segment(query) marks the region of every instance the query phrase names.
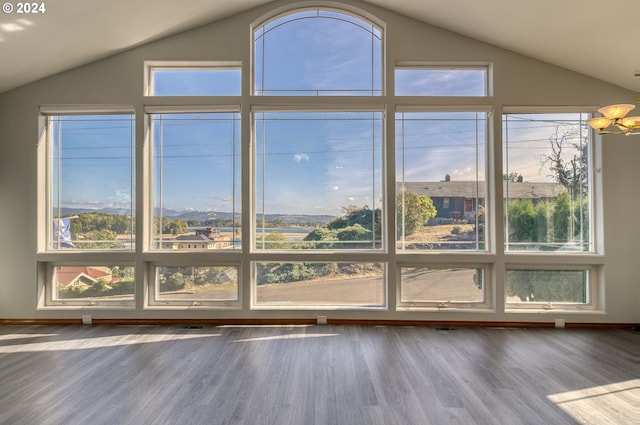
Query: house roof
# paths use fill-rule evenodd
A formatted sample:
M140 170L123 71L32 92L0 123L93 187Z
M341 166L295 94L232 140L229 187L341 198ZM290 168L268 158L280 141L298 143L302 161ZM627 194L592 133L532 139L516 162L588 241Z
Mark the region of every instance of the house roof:
M184 235L178 236L172 240L182 241L186 241L205 242L211 242L212 240L206 236L201 234L199 235Z
M407 191L432 198L437 197L485 198L485 189L482 182L468 181L444 181L442 182L405 182L404 186ZM553 198L557 196L565 190L561 185L550 182L509 182L505 189L505 196L509 199L538 199ZM401 188L401 184L399 184L399 189Z
M67 286L76 281L79 277L84 276L95 282L96 281L102 278L106 278L111 279L111 274L106 267L71 266L61 266L57 268L56 275L57 283L60 285Z

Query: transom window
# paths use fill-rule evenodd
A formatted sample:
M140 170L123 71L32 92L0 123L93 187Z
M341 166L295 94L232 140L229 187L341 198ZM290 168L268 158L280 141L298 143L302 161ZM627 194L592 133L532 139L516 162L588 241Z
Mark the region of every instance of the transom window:
M382 29L371 22L341 11L325 8L316 8L288 13L271 20L255 29L254 34L254 94L259 95L283 95L310 96L339 95L378 96L382 94Z
M405 62L399 62L395 68L395 95L400 96L490 96L489 71L489 65L442 65Z
M192 63L174 62L160 62L150 61L145 64L145 75L146 79L145 94L149 96L241 96L241 62L196 62Z

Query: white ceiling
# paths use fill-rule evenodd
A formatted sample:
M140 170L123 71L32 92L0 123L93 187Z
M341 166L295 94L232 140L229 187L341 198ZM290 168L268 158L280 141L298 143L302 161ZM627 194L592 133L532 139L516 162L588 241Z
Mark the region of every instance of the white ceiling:
M434 25L612 83L640 93L640 68L640 12L635 0L496 0L364 0L370 3L393 10ZM270 1L270 0L41 0L47 11L39 14L24 14L0 12L0 93L47 76L108 56L131 47L225 17ZM6 3L17 5L15 0L2 0Z

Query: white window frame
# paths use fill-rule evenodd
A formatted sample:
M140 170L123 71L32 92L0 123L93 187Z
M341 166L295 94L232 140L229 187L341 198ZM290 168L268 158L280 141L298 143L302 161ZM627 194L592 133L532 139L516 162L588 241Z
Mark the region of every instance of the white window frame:
M544 312L551 314L566 312L595 312L604 308L601 304L602 298L599 293L599 287L598 283L602 278L602 266L598 265L593 265L531 264L520 263L518 264L507 264L504 269L505 279L505 311L509 313ZM585 271L587 274L586 284L588 302L584 304L565 302L541 301L526 302L524 301L508 301L506 292L507 286L507 271L519 271L517 270L530 271Z
M242 306L242 268L240 262L229 262L219 261L212 257L208 261L201 258L178 258L187 256L181 255L175 255L172 260L168 259L163 261L151 261L147 263L146 271L148 278L148 306L154 308L173 308L180 307L194 310L215 308L216 309L239 310ZM159 297L159 291L158 276L157 269L160 267L168 267L233 267L237 269L237 298L234 300L223 300L188 298L183 300L166 298Z
M589 224L590 251L571 251L557 254L557 256L565 256L569 259L575 256L594 256L594 265L601 263L598 259L603 253L603 233L602 212L603 208L602 199L602 177L600 172L601 168L602 153L601 148L602 144L600 136L597 136L593 130L589 128L591 145L589 147L588 161L589 185ZM530 115L571 113L578 114L590 113L592 108L565 106L567 107L521 106L504 106L500 120L503 127L505 115L519 114ZM504 239L495 243L501 244L507 256L515 256L519 255L530 256L546 256L545 252L521 250L506 250L508 226L504 223L506 209L501 217L504 234ZM501 168L504 172L504 164L507 160L504 133L501 143L501 148L503 156L503 164ZM505 186L503 179L498 179L496 183Z
M258 142L255 138L255 115L261 113L279 112L286 113L306 113L327 112L331 113L368 112L380 113L382 127L380 136L382 140L381 147L381 189L383 191L382 200L379 205L375 204L372 210L380 207L381 215L381 246L377 248L349 249L337 249L341 253L352 253L357 252L380 253L388 252L389 241L385 229L388 212L385 207L388 194L384 190L387 172L385 165L388 147L385 143L387 120L384 106L358 105L315 107L284 107L260 106L256 105L251 108L251 124L252 128L251 139L251 159L252 167L250 172L251 180L251 220L250 224L251 234L250 239L251 243L250 248L251 253L273 253L278 252L293 258L302 251L306 254L319 255L327 254L333 250L315 249L301 250L291 249L285 250L263 249L257 249L257 224L258 209L256 163Z
M400 263L398 267L397 278L397 299L398 309L403 311L420 310L441 312L448 311L464 311L487 312L494 312L491 293L493 287L491 279L493 267L489 264L460 262L460 263L455 262L449 263L438 262L434 263ZM483 285L482 290L483 302L470 302L451 300L415 301L410 300L402 301L402 270L406 268L428 268L445 270L458 268L465 269L479 269L483 271Z
M160 252L162 251L171 252L171 250L159 248L154 248L153 243L154 231L153 227L154 223L154 216L153 212L154 206L153 190L154 184L154 154L153 147L154 143L153 122L153 114L184 114L207 113L241 113L241 105L226 105L222 104L216 105L203 105L183 104L175 106L150 105L144 106L145 122L146 129L145 134L145 145L146 171L145 188L146 186L144 215L146 224L145 229L144 245L143 248L146 252L151 251ZM243 154L241 145L238 154L241 160ZM241 181L236 183L241 186ZM242 141L244 136L240 135ZM240 251L240 249L232 251Z
M346 309L353 311L385 311L389 309L388 296L388 266L384 261L372 259L368 261L364 260L353 261L345 260L342 256L334 257L333 255L331 260L324 260L312 259L308 257L302 258L281 258L277 260L270 260L266 259L258 261L252 261L251 264L251 307L252 310L282 310L285 305L287 310L307 310L316 311ZM257 297L257 265L264 262L273 263L360 263L365 264L378 263L382 265L382 303L378 305L367 306L363 305L339 305L317 304L299 304L259 303Z
M107 263L104 261L85 261L81 262L75 261L69 261L65 259L60 261L43 263L40 264L44 270L45 281L42 288L44 295L38 307L50 306L51 307L71 307L75 308L79 307L99 309L106 308L131 309L135 306L135 297L136 281L134 278L134 286L130 299L93 298L89 297L80 299L68 298L61 299L54 297L54 276L56 267L75 266L88 267L103 266L112 266L116 263ZM134 267L134 274L138 275L135 271L135 264L131 262L126 263L118 261L117 266L125 266Z
M417 250L410 252L398 248L399 255L413 255L417 251L424 253L434 253L438 252L456 255L479 254L495 252L495 247L493 235L495 234L493 217L494 193L495 193L491 179L492 174L491 170L494 165L493 146L492 146L494 131L494 110L492 105L471 105L467 106L457 105L430 105L426 104L418 105L396 105L395 113L409 113L413 112L420 113L458 112L467 113L486 113L486 131L484 143L484 154L485 158L484 171L484 189L485 195L484 199L485 205L484 242L484 249L470 250ZM393 165L394 169L394 173L393 177L396 188L401 182L395 181L397 173L396 169L396 164L387 164L387 167ZM395 124L397 120L395 115L393 118L394 125L393 130L396 135L397 131ZM398 141L394 139L394 149L397 153L398 148L397 145ZM394 204L394 215L397 208L394 195L392 201ZM388 243L398 244L398 239L394 235L394 240ZM387 190L386 196L391 196Z
M144 62L144 91L143 95L149 97L159 97L154 92L154 71L159 70L186 71L197 71L201 70L214 71L218 70L223 71L235 70L240 72L242 78L242 61L168 61L148 60ZM173 95L168 97L181 97L184 95Z
M458 62L452 61L448 62L438 61L426 61L404 60L400 60L395 62L394 72L398 70L433 71L456 71L481 70L485 72L484 95L416 95L416 97L429 97L462 98L466 97L475 98L488 98L493 96L493 66L492 62ZM394 83L393 92L395 95L397 85Z
M119 265L136 267L135 250L53 250L48 247L49 238L52 232L51 201L51 136L48 130L49 117L53 116L96 115L132 115L135 120L135 107L130 105L44 105L40 107L39 132L39 140L37 150L38 173L37 178L37 251L36 258L38 270L38 309L52 307L61 308L97 308L134 309L136 304L136 283L134 283L133 300L98 299L93 301L66 299L61 300L53 298L53 271L56 266L104 266ZM142 276L135 270L135 282ZM135 203L139 194L132 188L137 197L131 200ZM137 245L140 232L135 235ZM140 212L136 210L136 222ZM134 164L137 164L137 158L133 158Z
M145 307L150 309L169 310L240 310L244 304L242 284L243 280L242 249L228 251L213 250L213 252L206 250L180 250L175 252L171 250L153 248L153 187L154 183L153 172L153 135L152 114L234 113L242 113L241 104L214 103L204 104L194 104L191 97L174 97L172 106L159 103L148 104L144 106L142 113L145 126L144 137L144 184L142 221L144 224L139 236L142 240L141 268L143 272L145 284ZM169 300L158 297L158 289L156 268L164 266L213 266L221 266L238 267L238 295L237 300L200 300L196 298L180 300L175 299ZM242 160L245 148L241 146L239 154ZM245 140L244 128L241 132L241 140ZM240 120L245 120L242 114ZM216 99L211 97L206 100ZM229 99L223 96L223 100Z
M259 94L256 86L255 45L255 35L257 30L263 26L286 15L322 9L323 10L347 15L357 19L365 21L378 29L381 34L381 61L380 78L381 90L380 94L372 95L363 95L357 97L372 98L379 98L388 94L386 72L386 25L372 14L366 11L348 4L333 1L321 0L315 5L311 7L297 3L277 8L253 22L250 27L251 38L250 49L250 56L251 60L250 69L250 96L267 98L272 97L286 98L287 96ZM292 96L299 99L312 96Z
M494 313L498 320L510 320L507 313L572 312L578 311L595 314L604 313L604 258L602 230L602 185L599 171L595 175L591 218L594 228L592 253L551 255L547 253L505 252L501 178L502 163L500 132L502 116L487 119L488 135L486 156L485 229L486 251L400 253L395 244L396 153L395 113L403 111L429 112L468 111L476 106L484 110L508 113L564 112L590 112L596 108L574 108L502 107L493 98L493 65L489 62L442 62L388 59L386 52L387 27L372 15L355 7L337 2L320 0L320 7L351 15L375 24L382 32L381 96L258 96L254 94L254 42L249 34L247 51L239 52L244 61L164 61L144 61L142 103L137 105L54 105L41 107L40 140L37 152L39 165L46 164L46 132L43 125L47 114L73 114L136 113L135 203L136 221L136 246L133 252L81 251L54 252L46 249L46 236L49 232L47 206L47 167L38 167L37 253L38 283L38 308L77 309L128 309L142 314L169 311L194 312L195 318L220 309L220 317L266 318L289 312L296 318L313 317L316 310L347 310L335 316L349 318L349 311L373 311L376 319L428 319L442 313L446 319L451 312ZM252 112L312 112L321 110L343 112L351 110L383 112L382 185L383 200L381 204L383 249L350 251L260 251L255 249L255 144ZM149 144L149 122L145 114L155 113L213 111L230 112L230 105L241 113L242 219L242 249L232 252L164 252L150 249L152 240L151 155ZM255 304L255 264L263 262L334 262L379 263L384 265L384 306L373 308L330 306L265 306ZM590 307L577 309L566 306L545 310L540 306L514 305L505 301L505 271L515 268L531 269L535 267L546 270L557 267L562 270L573 268L589 270ZM102 301L96 306L57 302L51 298L51 273L56 265L110 265L115 264L135 266L134 301L125 305ZM450 303L440 306L438 302L402 302L400 273L403 267L479 268L484 270L484 303ZM238 299L231 302L190 300L165 302L156 298L155 266L232 266L238 268ZM394 67L453 69L486 69L486 96L396 96L393 85ZM153 69L241 69L241 96L203 96L197 99L192 96L155 96L151 93ZM249 31L286 13L303 11L307 2L295 2L272 10L254 22ZM596 136L593 157L595 171L601 168L600 139Z
M552 314L578 312L598 314L604 312L604 251L602 185L602 139L592 129L591 134L591 144L589 152L589 187L590 207L589 225L591 251L577 252L508 251L505 247L507 227L504 220L505 210L503 189L499 189L502 194L502 217L496 219L501 222L503 236L502 240L495 240L503 254L504 264L499 277L502 283L504 302L503 307L506 313L524 313L531 312ZM588 293L590 302L588 305L565 303L557 303L550 306L546 303L526 303L508 302L506 292L506 270L586 270L588 274ZM598 108L589 106L523 106L505 105L499 118L500 126L504 125L504 116L510 114L531 114L592 113ZM506 158L503 138L500 142L500 147L503 157L503 164L499 165L502 175ZM496 179L495 184L504 186L503 179Z

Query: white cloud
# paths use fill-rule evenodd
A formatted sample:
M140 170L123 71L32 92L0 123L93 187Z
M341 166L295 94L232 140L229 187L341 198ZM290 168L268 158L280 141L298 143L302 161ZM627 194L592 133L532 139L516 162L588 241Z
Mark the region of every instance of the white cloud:
M302 162L305 161L305 162L309 161L309 155L305 153L296 153L293 158L296 163Z

